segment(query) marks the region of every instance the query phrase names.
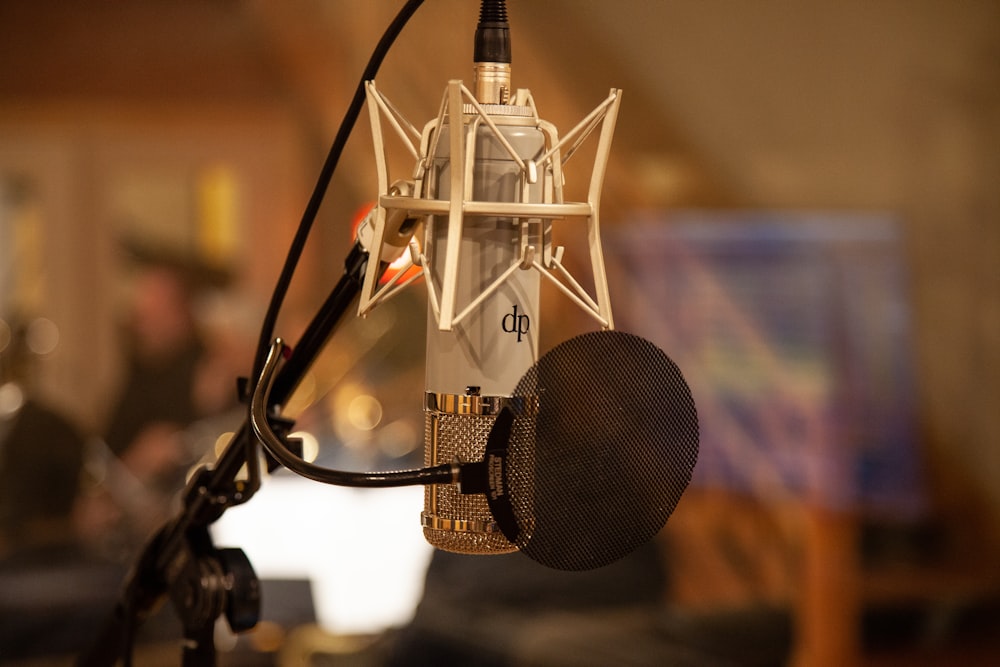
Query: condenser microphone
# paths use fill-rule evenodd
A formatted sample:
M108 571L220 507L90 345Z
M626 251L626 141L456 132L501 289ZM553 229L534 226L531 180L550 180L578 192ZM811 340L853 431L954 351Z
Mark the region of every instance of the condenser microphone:
M580 509L612 527L631 526L646 509L636 502L617 503L615 489L647 488L651 479L637 480L628 469L611 485L608 478L592 480L606 487L595 493L573 485L589 483L593 472L613 470L600 459L646 447L659 465L639 465L682 490L693 466L689 437L664 432L657 424L680 421L693 426L696 452L697 425L686 384L677 416L662 415L662 386L650 391L642 376L647 356L627 342L614 329L599 230L600 196L621 95L617 89L562 137L553 124L540 118L529 90L511 88L509 29L504 1L483 1L476 33L473 91L457 80L448 82L437 117L418 131L370 81L367 90L380 194L366 225L366 247L379 262L369 262L358 305L362 317L422 274L428 301L425 397L425 465L428 469L452 465L468 472L459 483L429 483L420 520L427 540L437 548L459 553L488 554L520 550L547 564L565 569L596 567L618 549L595 549L589 558L549 558L546 552L566 539L553 525L574 526L578 503L564 498L607 498L626 515L605 518L598 506ZM539 355L539 294L544 279L594 319L601 330L572 355ZM565 201L563 165L592 134L598 139L586 201ZM552 228L557 221L588 240L590 280L580 280L562 263L563 249L552 244ZM390 180L385 136L388 127L416 161L411 179ZM561 461L572 447L585 452L594 466L584 465L580 476L563 479ZM603 414L588 403L587 395L604 404L633 404L611 420L591 421L587 414ZM398 258L421 269L418 273L402 269L383 281L377 268ZM653 508L657 530L677 499L672 495ZM554 427L572 414L563 403L567 396L577 405L578 428ZM682 453L676 479L670 471L678 444ZM652 363L657 379L665 374L662 363ZM600 367L602 374L589 374L586 367ZM648 500L645 490L632 500ZM553 366L560 380L550 382ZM647 395L655 407L646 411Z

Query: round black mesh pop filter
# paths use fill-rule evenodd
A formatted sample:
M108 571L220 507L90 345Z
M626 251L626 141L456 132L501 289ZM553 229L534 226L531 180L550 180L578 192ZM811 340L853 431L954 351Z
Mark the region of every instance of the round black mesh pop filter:
M600 331L574 337L548 352L524 375L514 394L523 409L512 419L497 419L497 429L509 430L503 470L504 494L488 494L491 510L507 538L533 560L552 568L575 571L602 567L624 556L653 537L665 524L690 480L698 453L698 422L692 395L679 369L659 348L641 337L614 331Z

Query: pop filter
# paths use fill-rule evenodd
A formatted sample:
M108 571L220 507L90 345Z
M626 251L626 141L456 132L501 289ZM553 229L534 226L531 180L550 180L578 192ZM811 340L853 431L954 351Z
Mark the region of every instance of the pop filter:
M641 337L614 331L601 331L576 336L543 355L519 382L510 405L497 419L489 439L481 471L486 475L485 491L491 512L507 539L535 561L556 569L576 571L602 567L624 556L653 537L665 524L690 480L698 453L698 422L692 395L679 369L659 348Z

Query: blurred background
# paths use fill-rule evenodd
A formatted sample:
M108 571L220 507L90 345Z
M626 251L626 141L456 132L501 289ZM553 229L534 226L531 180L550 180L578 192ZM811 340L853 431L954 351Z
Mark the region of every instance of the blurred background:
M1000 5L993 1L585 0L509 0L516 87L530 88L541 116L567 131L617 86L625 90L601 207L616 324L658 343L685 371L699 409L703 443L694 481L657 543L658 569L596 613L574 601L537 612L561 623L511 623L523 639L480 664L564 664L538 647L557 647L568 664L994 664L1000 655L1000 67ZM225 433L240 424L234 379L246 373L266 303L318 171L373 45L402 3L316 0L151 0L80 2L0 0L0 651L0 664L59 664L91 636L136 548L171 510L190 466L213 458ZM219 639L231 664L405 664L393 642L434 633L416 605L428 602L435 565L416 525L422 493L345 492L276 474L253 502L226 515L215 534L220 544L244 547L265 583L265 622L249 637ZM425 299L417 288L340 331L291 406L318 461L354 470L408 467L421 461ZM400 37L378 76L379 89L418 127L435 116L448 79L469 79L478 1L427 0ZM377 193L369 130L362 116L320 215L276 331L293 342L341 273L353 222ZM550 346L590 325L548 293L542 345ZM143 664L178 664L168 617L150 631ZM586 246L572 228L556 228L556 241L580 262ZM559 581L576 591L603 590L598 577Z

